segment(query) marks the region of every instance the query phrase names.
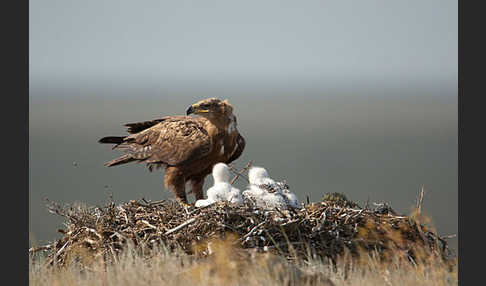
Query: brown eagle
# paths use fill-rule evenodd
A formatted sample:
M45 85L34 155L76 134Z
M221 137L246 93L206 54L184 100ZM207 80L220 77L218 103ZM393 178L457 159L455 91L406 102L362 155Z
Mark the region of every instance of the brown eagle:
M125 124L129 136L110 136L100 139L98 143L107 143L116 144L112 149L123 150L125 154L104 164L109 167L136 161L140 163L146 163L149 169L165 167L164 185L173 192L177 200L183 203L187 203L185 188L186 182L190 182L192 192L197 200L204 199L203 186L205 177L212 172L213 165L220 162L229 163L237 159L242 153L245 147L245 140L238 131L236 118L233 112L233 107L227 100L223 101L216 98L210 98L195 103L188 108L186 114L196 114L202 117L180 116L169 116L149 121Z

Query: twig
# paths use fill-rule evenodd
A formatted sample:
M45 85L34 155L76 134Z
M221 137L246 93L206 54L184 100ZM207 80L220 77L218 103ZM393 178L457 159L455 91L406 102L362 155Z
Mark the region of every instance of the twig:
M256 230L261 226L267 222L265 221L264 221L260 223L254 227L245 235L238 240L238 241L242 241L246 239L248 237Z
M241 176L247 180L248 183L249 181L249 179L245 176L242 174L252 165L253 161L251 159L244 168L238 172L231 166L230 165L230 170L231 170L236 173L236 175L232 180L230 183L231 185Z
M29 249L29 253L34 253L39 251L48 250L52 248L52 245L48 244L50 245L41 246L37 247L32 247Z
M144 220L139 220L148 227L152 229L157 229L157 227L149 223L148 221Z
M421 211L424 195L424 188L422 184L421 188L421 192L420 190L418 201L417 199L417 213L420 217L421 213Z
M458 235L454 234L449 235L439 237L442 239L451 239L456 237Z
M288 216L282 212L278 207L273 208L280 214L283 216L281 217L285 217L284 218Z
M193 218L192 218L183 223L176 227L172 229L171 229L164 233L164 235L168 235L179 230L179 229L183 228L188 225L196 221L197 217Z
M154 201L149 203L150 206L155 206L161 204L165 202L165 200L161 200L157 201Z
M416 225L419 234L421 238L424 242L426 242L426 238L423 232L421 225L422 220L421 217L421 210L423 201L424 193L424 189L422 184L421 188L421 192L420 190L418 201L417 199L417 220L418 218Z
M54 263L56 263L57 258L64 250L69 243L70 241L68 240L55 254L53 260Z
M133 200L133 201L130 202L139 206L146 207L144 208L148 208L152 207L148 204L146 204L142 202ZM143 198L142 200L144 200Z

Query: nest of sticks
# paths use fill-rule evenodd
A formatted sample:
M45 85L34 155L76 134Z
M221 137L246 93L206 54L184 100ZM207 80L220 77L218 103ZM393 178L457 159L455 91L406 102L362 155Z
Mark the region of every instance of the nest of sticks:
M336 262L342 256L357 258L364 254L376 253L382 261L399 256L415 263L424 262L430 257L453 262L455 257L447 246L446 237L441 237L433 230L421 222L422 190L417 201L417 211L414 216L399 216L387 203L375 204L375 208L371 208L367 205L363 208L338 193L325 194L320 202L308 203L301 208L290 208L285 210L261 208L248 201L242 204L234 204L227 202L218 202L206 207L200 208L181 204L173 200L161 201L134 200L117 205L112 200L104 206L62 205L48 201L48 210L65 218L65 229L57 230L64 235L58 240L46 245L29 249L30 255L41 252L47 253L49 265L62 265L80 260L80 256L101 257L106 261L116 261L116 257L129 245L140 251L148 250L162 246L171 251L180 250L190 255L204 256L210 253L209 245L212 239L223 238L228 235L238 238L232 241L233 245L241 249L260 252L271 252L285 257L290 260L317 258L330 260ZM232 184L240 177L246 178L244 174L252 164L251 160L240 172L229 166L236 175L231 182Z
M353 257L358 257L364 253L375 251L383 260L400 254L413 262L424 260L431 255L440 256L443 260L452 258L445 239L440 237L433 231L409 217L396 215L388 206L380 205L375 209L363 208L353 208L337 204L333 200L307 204L303 208L285 210L260 208L247 203L238 205L225 202L219 202L203 208L198 208L182 205L174 201L165 201L151 202L142 200L129 202L117 205L113 201L103 207L63 206L53 203L48 206L50 211L66 218L65 229L59 230L64 236L58 240L48 245L29 249L31 254L40 251L47 251L50 264L62 265L76 259L80 252L111 261L116 260L117 255L129 244L140 250L147 249L162 245L171 250L181 249L190 255L204 255L208 253L207 242L213 238L222 237L231 233L239 238L233 242L235 246L261 252L272 252L290 259L327 258L335 261L340 256L349 253Z

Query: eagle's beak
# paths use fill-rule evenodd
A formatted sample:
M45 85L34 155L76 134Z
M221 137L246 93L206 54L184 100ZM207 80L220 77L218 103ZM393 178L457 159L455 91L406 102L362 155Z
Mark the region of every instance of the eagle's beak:
M195 110L193 106L192 105L187 109L186 114L189 115L196 112L195 111Z
M187 115L192 114L208 113L210 111L207 109L203 108L198 105L192 105L187 109L186 113Z

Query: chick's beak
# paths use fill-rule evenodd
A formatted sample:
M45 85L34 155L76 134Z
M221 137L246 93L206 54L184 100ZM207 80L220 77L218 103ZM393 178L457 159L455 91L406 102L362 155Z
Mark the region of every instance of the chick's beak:
M195 112L195 110L193 106L192 105L187 109L186 114L189 115Z

